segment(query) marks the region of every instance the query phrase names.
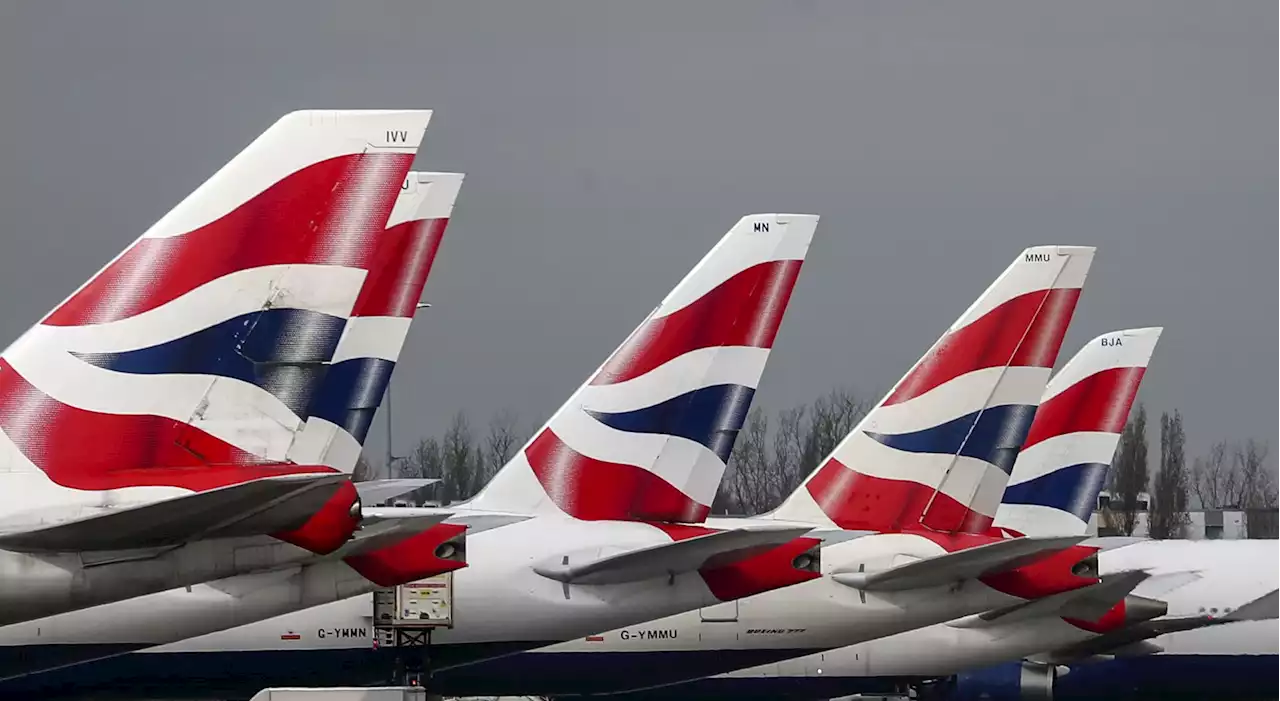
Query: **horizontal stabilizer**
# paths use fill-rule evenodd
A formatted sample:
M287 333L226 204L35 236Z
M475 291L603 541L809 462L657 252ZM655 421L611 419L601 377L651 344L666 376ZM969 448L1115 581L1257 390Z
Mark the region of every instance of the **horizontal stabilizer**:
M349 477L338 472L267 477L133 507L125 508L42 528L0 535L0 548L28 552L115 551L178 546L196 540L212 538L253 536L290 531L301 527L332 498Z
M567 554L535 566L534 571L547 578L566 583L583 584L619 584L696 571L705 567L720 567L755 556L807 533L811 528L803 526L754 527L713 532L678 541L605 555L596 550L575 554Z
M1274 590L1269 593L1245 604L1221 619L1226 622L1273 620L1280 618L1280 590Z
M456 515L455 510L445 507L367 507L362 509L362 526L393 523L405 520L435 519L434 524L452 518Z
M872 573L845 570L832 572L832 578L839 583L861 590L903 590L945 585L964 580L1016 569L1072 547L1084 540L1085 536L1038 538L1025 537L1002 540L913 562L886 570Z
M1055 661L1073 661L1097 655L1116 655L1131 647L1162 635L1193 630L1236 622L1268 620L1276 620L1280 603L1280 590L1273 591L1250 602L1222 617L1204 615L1163 618L1145 621L1068 646L1057 649L1048 654Z
M1132 592L1134 588L1149 576L1146 572L1138 570L1109 574L1102 577L1100 583L984 612L952 621L947 625L958 628L979 628L1010 624L1041 617L1069 617L1092 621L1100 618Z
M1150 539L1146 538L1131 536L1096 536L1089 538L1081 543L1082 546L1096 549L1100 552L1110 551L1140 543L1150 542Z
M527 520L532 517L527 515L477 512L459 508L455 515L448 519L449 523L464 526L468 529L469 535ZM362 510L363 519L380 519L411 518L440 511L439 507L367 507Z
M375 519L362 521L361 528L354 535L336 554L339 558L365 554L394 545L405 539L419 534L448 519L453 513L446 511L430 514L426 514L405 518L385 519L381 520Z
M808 533L805 537L815 538L820 541L822 547L826 547L864 537L877 535L881 532L873 531L862 531L822 528L816 528Z
M1166 572L1153 575L1143 582L1136 588L1135 593L1145 597L1159 598L1177 589L1199 580L1203 577L1201 571L1191 570Z
M379 504L406 493L440 482L440 479L382 479L354 483L363 504Z
M1150 576L1147 572L1140 570L1132 570L1108 574L1102 577L1100 583L1082 589L1080 596L1070 599L1061 606L1058 612L1060 616L1089 621L1093 621L1102 617L1117 605L1126 600L1137 586ZM1167 611L1167 606L1163 606L1157 615L1164 615Z

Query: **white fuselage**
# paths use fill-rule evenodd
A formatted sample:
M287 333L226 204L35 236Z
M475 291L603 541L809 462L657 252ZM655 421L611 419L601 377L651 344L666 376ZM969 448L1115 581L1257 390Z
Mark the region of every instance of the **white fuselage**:
M336 558L184 587L7 626L0 629L0 646L13 645L59 645L73 650L60 656L53 667L95 659L103 656L102 643L119 649L144 648L197 636L372 592L377 586ZM53 668L32 663L21 669L24 673ZM0 670L1 679L16 670Z
M950 585L896 591L861 591L826 577L746 598L724 606L717 612L692 611L603 633L601 641L573 640L536 651L537 655L571 651L589 653L676 651L684 649L755 650L808 650L838 647L1021 601L973 579ZM836 570L852 570L865 563L868 573L946 553L943 548L924 537L905 534L867 535L825 545L821 551L824 575ZM648 631L674 631L674 635L653 635Z
M1056 617L1043 617L990 628L962 628L940 624L865 643L731 673L724 677L935 677L1020 659L1091 638L1095 635ZM1275 541L1244 540L1240 541L1148 541L1101 553L1099 558L1102 574L1143 568L1155 575L1195 572L1198 577L1184 580L1167 593L1152 591L1151 596L1169 603L1168 616L1222 615L1277 588L1280 552ZM1242 622L1161 636L1153 640L1167 654L1277 654L1280 625L1275 620ZM1153 577L1152 584L1160 587L1159 577ZM1141 584L1135 593L1144 593Z
M433 631L433 659L448 661L447 648L488 643L521 643L514 648L539 648L552 641L569 641L516 657L558 663L558 659L590 654L701 651L748 653L744 656L720 655L728 669L748 667L762 650L777 660L851 644L1021 601L973 579L957 584L891 592L862 592L825 577L733 602L719 603L696 573L624 585L568 586L533 573L532 565L564 551L616 546L636 547L667 542L661 531L642 524L608 522L584 523L562 518L536 518L468 536L468 567L454 574L453 629ZM162 655L241 652L370 650L371 598L360 597L148 650L163 667ZM886 533L826 544L822 557L824 572L863 565L872 572L945 553L942 547L925 537ZM458 669L458 673L484 675L488 663ZM628 683L654 680L648 674L617 680L622 691ZM437 676L447 694L451 669ZM743 525L737 520L707 525ZM660 680L669 683L692 677L675 677Z
M467 567L454 573L453 617L459 623L452 629L434 631L433 644L439 646L501 642L535 647L720 602L696 572L621 584L597 585L566 585L534 573L532 566L569 551L626 549L671 543L670 538L657 528L633 522L585 522L563 517L535 517L467 535ZM282 647L293 651L337 646L369 648L368 634L360 638L323 636L323 631L337 629L370 631L371 596L355 597L160 647L156 652L238 649L258 650ZM59 644L167 643L175 640L162 618L151 617L150 625L120 626L90 610L69 618L54 640L34 626L0 628L0 646ZM173 606L207 607L206 617L224 615L231 601L208 590L198 597L182 591L165 593ZM300 639L281 642L281 633L297 630Z
M724 604L714 597L696 574L622 585L570 586L567 599L564 585L531 572L531 564L567 548L562 544L576 538L577 547L666 543L664 534L642 524L611 522L582 523L565 519L533 519L468 536L468 568L454 573L454 628L435 632L433 644L503 641L570 641L537 651L541 654L568 649L604 651L621 642L622 626L632 632L654 629L680 629L679 640L645 640L643 648L676 650L691 645L700 647L809 649L836 647L1020 601L973 580L951 586L893 592L860 592L825 577ZM366 626L372 607L368 598L348 600L167 647L174 650L262 649L266 646L299 649L308 645L280 645L279 632L286 629L303 631ZM867 562L869 571L945 552L926 538L909 535L873 535L823 547L823 572L855 562ZM716 612L697 610L714 605L717 610L736 611L736 622L703 623ZM605 644L575 640L604 630ZM367 647L369 640L350 640L336 644L352 647ZM316 644L327 647L336 643L327 639ZM778 632L757 635L757 628Z

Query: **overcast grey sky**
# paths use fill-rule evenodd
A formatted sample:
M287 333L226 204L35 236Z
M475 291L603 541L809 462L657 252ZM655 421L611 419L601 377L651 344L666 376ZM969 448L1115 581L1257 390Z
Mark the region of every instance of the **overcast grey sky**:
M1222 438L1277 439L1277 2L1251 1L906 2L902 1L532 2L71 2L0 0L0 339L14 338L287 110L309 107L429 107L437 110L418 167L469 174L425 296L435 306L419 316L394 381L397 448L464 408L479 422L506 406L530 424L551 412L740 215L763 211L814 212L823 218L757 401L780 409L845 383L869 393L887 389L1023 247L1039 244L1092 244L1100 250L1059 363L1096 334L1129 326L1166 325L1141 395L1153 412L1181 408L1193 453Z

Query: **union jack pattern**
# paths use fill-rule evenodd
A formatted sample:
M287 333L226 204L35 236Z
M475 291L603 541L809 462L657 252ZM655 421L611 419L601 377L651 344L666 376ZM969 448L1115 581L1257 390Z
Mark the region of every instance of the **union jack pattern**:
M406 180L385 231L381 235L366 279L324 374L305 415L306 425L297 435L287 455L292 462L323 464L349 473L354 469L375 413L387 389L393 369L402 350L427 279L449 221L463 180L463 174L414 172Z
M704 258L473 501L474 508L525 513L561 513L583 520L640 520L698 522L705 518L762 374L818 220L817 216L769 214L743 217Z
M1054 376L1047 387L1021 453L1016 462L995 519L995 528L1007 535L1083 535L1093 513L1124 426L1163 328L1155 327L1116 331L1094 338Z
M275 474L334 471L329 465L287 463L285 454L313 407L330 363L342 350L344 337L382 251L383 233L428 122L430 111L299 111L281 119L0 355L0 463L11 479L6 512L101 502L107 489L118 503L140 503Z
M889 532L920 527L946 533L984 533L990 525L1012 467L1028 431L1056 358L1093 258L1094 248L1045 246L1026 249L788 499L772 517L835 525L844 529Z

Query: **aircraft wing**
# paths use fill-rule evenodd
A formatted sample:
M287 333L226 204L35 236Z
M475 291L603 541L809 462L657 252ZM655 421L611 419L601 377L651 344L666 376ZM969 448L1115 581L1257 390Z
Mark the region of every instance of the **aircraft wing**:
M1079 618L1085 620L1096 620L1128 596L1136 587L1150 576L1146 571L1134 570L1109 574L1102 577L1099 583L1085 587L976 614L949 622L947 626L959 628L981 628L1008 624L1046 616Z
M834 571L831 578L842 584L861 590L903 590L943 585L1018 568L1067 549L1085 540L1086 536L1042 538L1023 537L1003 540L920 560L874 573L858 571Z
M1077 661L1101 655L1147 654L1160 651L1161 647L1148 641L1161 635L1244 621L1272 620L1277 618L1280 605L1280 590L1274 590L1221 617L1202 615L1164 618L1145 621L1071 645L1056 649L1037 659L1057 663Z
M571 553L534 566L534 571L547 578L566 583L583 584L613 584L638 581L699 570L705 567L724 566L762 553L807 533L811 528L803 526L776 526L770 525L713 532L682 540L605 555L584 554L578 557Z
M0 534L0 548L25 552L116 551L177 546L191 541L216 537L238 537L290 531L300 527L326 504L348 478L344 473L323 473L272 476L95 515L46 527Z

